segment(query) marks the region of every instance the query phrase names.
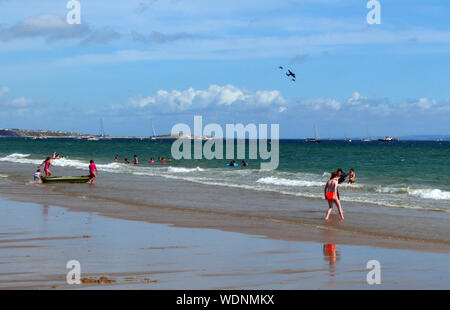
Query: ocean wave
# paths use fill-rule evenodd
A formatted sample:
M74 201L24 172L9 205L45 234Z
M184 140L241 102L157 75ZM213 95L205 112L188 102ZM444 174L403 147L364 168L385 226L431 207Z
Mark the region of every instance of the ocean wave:
M258 191L275 192L282 194L298 196L316 199L323 199L322 188L328 178L328 173L317 174L297 172L269 171L263 171L255 169L231 169L222 167L216 168L202 168L198 167L192 168L156 165L152 166L138 166L112 162L114 163L97 164L98 170L112 173L123 174L131 174L143 176L160 177L183 180L205 184L241 188ZM351 201L359 203L368 203L392 207L402 207L412 209L422 209L449 212L446 208L426 206L430 200L440 201L445 200L450 200L450 191L433 188L415 188L404 186L392 186L372 184L349 184L345 183L338 186L344 191L348 191L348 195L344 195L343 201ZM38 165L42 163L42 159L32 159L29 154L14 153L1 158L0 161ZM78 159L63 158L59 160L52 160L53 166L70 167L83 170L87 169L89 162ZM421 201L424 206L418 206L415 201L410 201L414 198ZM409 201L402 202L407 196ZM0 177L9 177L1 175Z
M1 158L0 157L0 161L17 163L30 164L39 164L43 161L41 160L31 159L27 158L32 155L30 154L24 154L18 153L14 153Z
M168 167L168 172L173 173L183 173L198 172L205 171L205 170L199 167L193 168L175 167Z
M425 199L442 200L450 200L450 191L446 191L438 189L407 189L407 191L408 195L417 197Z
M17 153L13 153L11 154L6 156L5 159L12 159L10 160L24 158L31 156L31 154L25 154Z
M268 184L282 186L293 186L308 187L319 186L323 186L326 184L322 182L312 181L301 180L287 179L275 177L263 177L265 178L261 178L256 181L258 183L264 184Z

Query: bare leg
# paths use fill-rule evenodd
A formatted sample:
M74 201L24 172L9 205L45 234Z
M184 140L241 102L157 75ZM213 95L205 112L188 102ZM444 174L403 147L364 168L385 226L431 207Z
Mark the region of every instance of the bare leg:
M336 204L338 208L339 213L341 218L341 220L345 220L344 219L342 208L340 202L340 200L338 199L334 199L334 201Z
M328 219L332 211L332 200L327 200L329 205L329 208L326 214L325 220L329 220Z

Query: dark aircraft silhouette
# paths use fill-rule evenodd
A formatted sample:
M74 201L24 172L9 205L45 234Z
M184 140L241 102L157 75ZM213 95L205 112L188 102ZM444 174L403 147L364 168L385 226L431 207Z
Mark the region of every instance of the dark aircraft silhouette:
M278 66L280 67L278 68L282 70L284 68L282 66Z
M293 78L294 82L296 77L294 73L289 70L288 71L286 74L286 76L289 76L287 77L291 76Z

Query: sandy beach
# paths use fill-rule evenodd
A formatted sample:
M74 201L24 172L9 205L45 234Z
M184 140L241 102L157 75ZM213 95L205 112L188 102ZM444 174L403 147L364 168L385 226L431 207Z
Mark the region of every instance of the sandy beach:
M329 243L275 240L262 235L237 233L208 228L182 228L171 225L150 223L146 221L126 220L101 215L96 212L82 211L74 212L67 208L31 203L24 203L1 199L0 204L0 289L406 289L447 289L449 272L448 263L448 254L431 253L364 246L333 244L331 253ZM382 285L367 285L367 261L374 259L382 264ZM75 259L81 263L81 277L86 283L69 285L66 281L67 262ZM88 283L103 277L111 283ZM323 233L332 239L333 231Z
M234 188L231 196L229 190L222 187L157 176L142 176L138 174L116 174L102 170L95 184L34 184L28 175L33 168L32 164L12 164L0 163L0 289L353 289L448 289L450 243L447 213L397 209L386 210L368 205L345 203L346 220L340 224L336 211L328 224L323 219L325 209L323 201L289 196L282 194ZM66 263L76 259L81 265L82 285L68 285ZM376 259L381 265L381 285L368 285L366 278L369 271L366 263ZM56 167L55 171L69 175L79 175L81 170L70 167Z

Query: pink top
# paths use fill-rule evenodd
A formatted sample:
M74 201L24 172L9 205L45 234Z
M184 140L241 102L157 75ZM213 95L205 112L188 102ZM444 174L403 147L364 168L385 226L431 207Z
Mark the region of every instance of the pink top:
M95 163L91 163L89 166L89 170L91 174L95 173L96 167Z

